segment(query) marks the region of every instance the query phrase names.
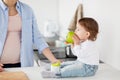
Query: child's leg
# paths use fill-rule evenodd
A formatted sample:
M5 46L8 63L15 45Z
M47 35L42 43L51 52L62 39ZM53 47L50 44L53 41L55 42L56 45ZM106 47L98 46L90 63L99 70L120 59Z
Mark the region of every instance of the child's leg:
M78 62L74 63L73 65L64 66L62 69L61 67L60 74L56 74L50 71L45 71L41 73L43 77L48 78L54 78L52 77L56 78L59 78L64 77L62 78L67 77L79 77L77 76L84 77L91 76L95 75L96 71L97 71L98 67L97 65L89 65L81 63L76 63Z
M83 64L81 63L78 64L78 63L75 64L66 66L62 68L61 69L60 73L61 71L61 77L74 77L79 76L82 75L80 76L84 75L85 72L83 71L85 71L83 67Z
M98 69L98 65L92 65L84 64L84 67L86 71L86 75L83 76L94 76L96 72Z
M84 77L96 75L95 74L98 68L98 66L94 65L89 65L81 63L77 63L75 64L66 66L63 68L61 68L61 77L78 77L76 76Z
M54 72L48 71L42 71L41 74L44 78L60 78L61 76L61 74L55 74ZM77 63L77 61L69 61L61 63L61 68L62 68L69 65L75 65L73 64Z
M61 68L65 67L66 66L75 64L77 61L65 61L67 62L62 62L61 64Z
M43 78L60 78L62 76L59 74L57 74L53 72L49 71L42 71L41 74Z

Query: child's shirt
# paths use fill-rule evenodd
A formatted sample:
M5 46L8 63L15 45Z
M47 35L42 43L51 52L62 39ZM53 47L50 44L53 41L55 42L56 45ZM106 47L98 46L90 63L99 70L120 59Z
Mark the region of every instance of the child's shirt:
M78 60L83 63L91 65L99 65L99 53L97 49L95 41L85 40L87 41L85 41L81 43L79 44L81 45L74 46L74 48L72 50L73 54L77 56L77 60Z

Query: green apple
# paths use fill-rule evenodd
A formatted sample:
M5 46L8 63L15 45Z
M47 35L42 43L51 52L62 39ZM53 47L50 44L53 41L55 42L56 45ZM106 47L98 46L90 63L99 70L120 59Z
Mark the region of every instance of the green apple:
M66 42L69 43L73 43L73 41L72 36L75 34L73 33L75 32L72 31L68 32L68 33L66 37Z

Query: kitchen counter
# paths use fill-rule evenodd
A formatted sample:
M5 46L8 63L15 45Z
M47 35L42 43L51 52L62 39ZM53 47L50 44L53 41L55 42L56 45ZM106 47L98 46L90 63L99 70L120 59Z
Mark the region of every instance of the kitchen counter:
M120 71L106 64L100 64L99 68L95 76L89 77L82 77L68 78L58 78L60 79L53 78L55 79L51 78L42 78L41 73L40 72L45 68L39 67L31 67L17 68L6 68L5 71L22 71L26 73L30 80L120 80Z
M5 71L11 71L9 72L13 71L12 72L18 71L22 71L27 74L28 78L31 80L80 80L80 78L68 78L70 79L66 78L62 79L62 78L57 79L55 78L42 78L41 73L40 72L44 69L41 67L26 67L22 68L6 68Z

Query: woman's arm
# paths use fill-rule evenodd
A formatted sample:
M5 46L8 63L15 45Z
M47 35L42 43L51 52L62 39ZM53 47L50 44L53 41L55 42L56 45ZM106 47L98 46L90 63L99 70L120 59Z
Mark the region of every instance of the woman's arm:
M47 59L48 57L48 61L49 60L53 63L60 61L58 60L57 60L50 50L49 48L45 48L43 51L43 54Z
M49 60L52 62L50 63L53 63L58 61L60 60L57 60L48 47L49 47L45 40L44 39L44 38L39 31L36 18L35 17L34 13L32 14L33 16L32 15L33 21L33 25L32 23L33 27L32 25L33 29L33 41L35 45L38 49L39 53L41 53L42 52L45 57ZM33 12L33 11L32 10L32 12Z
M0 72L1 72L5 69L2 68L3 64L0 63Z

